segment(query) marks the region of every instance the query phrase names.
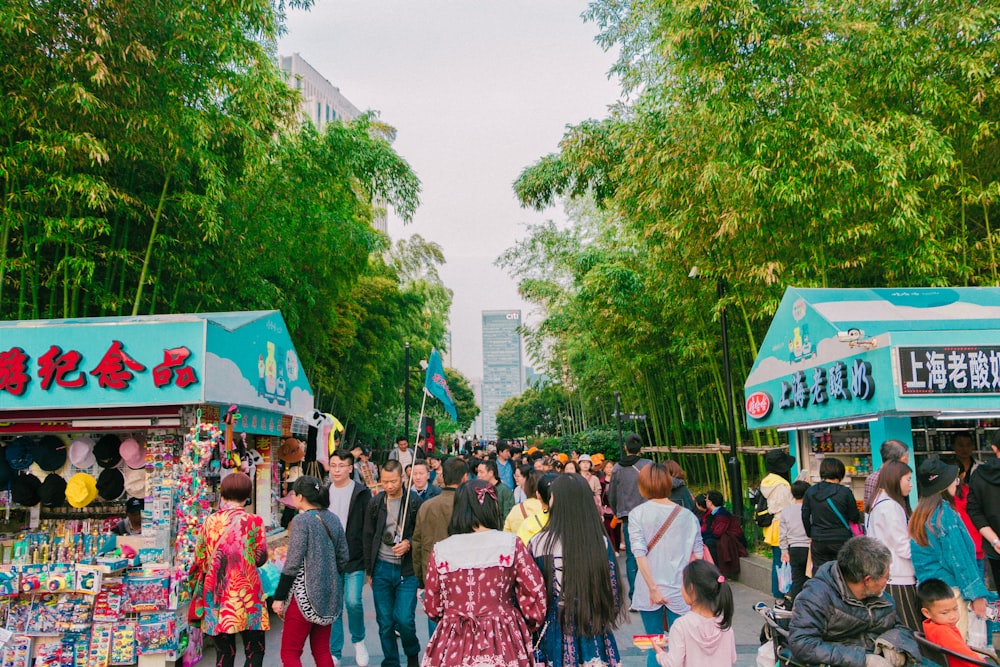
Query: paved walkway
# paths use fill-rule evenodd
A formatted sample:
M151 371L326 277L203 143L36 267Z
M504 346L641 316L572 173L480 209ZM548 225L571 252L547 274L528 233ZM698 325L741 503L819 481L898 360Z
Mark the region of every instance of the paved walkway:
M759 635L763 621L753 609L755 603L761 601L770 602L769 596L733 581L735 607L734 624L738 656L737 667L753 667L756 663L756 656L759 645ZM644 634L638 613L631 613L627 623L615 633L623 660L623 667L643 667L645 663L645 652L632 646L631 638L633 634ZM364 602L366 613L367 647L371 656L371 667L380 666L382 658L370 587L366 586L364 590ZM267 635L267 649L264 663L265 667L279 667L281 663L279 655L281 620L272 614L272 628ZM426 617L419 603L417 607L416 624L421 647L425 647L428 639ZM345 655L340 663L341 667L355 667L353 648L345 631ZM207 649L206 654L199 666L209 667L215 664L213 649ZM316 667L307 645L303 658L303 666ZM241 665L242 654L239 650L237 665Z

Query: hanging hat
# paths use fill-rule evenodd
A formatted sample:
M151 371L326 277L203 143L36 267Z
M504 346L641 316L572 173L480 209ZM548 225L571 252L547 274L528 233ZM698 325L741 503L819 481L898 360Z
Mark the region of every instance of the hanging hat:
M57 474L49 474L42 483L39 489L39 493L41 504L46 507L60 507L66 504L66 491L67 483L65 479Z
M114 468L107 468L101 472L96 483L99 496L107 501L114 501L119 499L125 492L125 484L123 474L121 470Z
M65 440L61 437L56 435L49 434L41 437L35 449L34 456L34 460L42 470L49 472L56 471L64 465L67 459L67 445Z
M121 441L115 434L106 434L99 439L94 447L94 454L99 465L103 468L112 468L116 466L121 462L122 458L119 452Z
M28 468L34 460L33 455L35 447L35 443L34 439L28 436L19 436L6 445L5 456L7 461L13 470L23 470Z
M302 461L305 457L305 449L302 442L293 437L289 437L284 439L277 451L277 457L282 461L286 463L294 463Z
M32 475L28 474L16 476L11 485L11 498L13 502L22 506L28 507L36 505L40 502L39 490L42 482Z
M44 481L51 474L47 471L42 469L37 462L33 462L28 468L28 472L32 475L36 477L41 481Z
M765 459L765 466L768 471L780 475L788 472L795 463L796 459L783 450L777 449L766 452Z
M134 468L144 468L146 456L145 448L137 442L138 441L131 437L123 440L119 448L119 452L127 467Z
M94 466L96 462L93 451L94 447L94 442L91 438L84 436L79 436L74 439L69 448L68 457L72 465L78 468L88 469Z
M135 468L127 467L123 470L124 478L124 489L128 496L138 498L144 498L146 494L146 486L147 472L145 468Z
M7 488L11 481L14 473L4 454L5 453L0 453L0 489Z
M87 506L97 498L98 494L96 480L91 474L81 472L73 475L67 483L66 493L66 499L70 505L76 508L82 508Z
M921 497L929 496L947 489L956 478L958 474L958 467L935 458L925 460L918 468L918 490Z

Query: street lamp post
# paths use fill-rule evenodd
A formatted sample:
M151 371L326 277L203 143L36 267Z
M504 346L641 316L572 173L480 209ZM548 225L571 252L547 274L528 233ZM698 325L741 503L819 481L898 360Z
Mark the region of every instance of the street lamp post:
M728 463L731 494L734 514L743 521L743 495L736 435L736 426L733 402L733 391L730 362L726 308L724 304L720 311L720 317L722 341L723 367L727 409L730 447L730 458ZM721 277L717 282L717 295L720 303L725 295L725 286Z
M619 455L620 459L624 457L623 441L622 426L621 405L620 392L616 391L615 394L615 413L617 420L617 427L619 450Z

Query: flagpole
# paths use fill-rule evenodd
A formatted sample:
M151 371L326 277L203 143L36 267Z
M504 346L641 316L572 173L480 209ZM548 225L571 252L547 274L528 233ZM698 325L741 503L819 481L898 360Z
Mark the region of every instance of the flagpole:
M417 447L414 443L412 458L411 468L406 488L407 493L405 499L402 520L400 526L400 536L401 540L404 532L410 498L410 491L412 488L412 476L414 468L417 462ZM419 439L420 426L424 413L428 391L424 387L423 398L420 413L418 420L417 436L414 441L415 444Z

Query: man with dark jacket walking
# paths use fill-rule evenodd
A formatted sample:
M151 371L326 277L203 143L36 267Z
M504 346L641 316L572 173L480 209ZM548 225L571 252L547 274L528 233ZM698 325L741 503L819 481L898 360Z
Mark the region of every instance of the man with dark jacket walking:
M365 577L364 540L365 519L372 496L368 487L351 479L355 460L352 452L339 448L330 457L329 468L331 483L329 490L330 503L329 510L337 516L344 527L348 545L349 558L342 572L342 580L347 617L357 665L365 667L369 664L370 659L365 642L365 624L362 591ZM339 664L341 660L344 642L343 615L339 615L331 626L330 652Z
M972 474L969 483L969 492L966 510L971 520L982 536L982 549L991 569L994 585L1000 585L1000 430L994 436L992 447L995 457L982 461Z
M468 468L464 460L456 456L446 461L442 468L443 486L439 495L422 503L416 519L412 548L413 566L419 589L423 589L425 585L425 575L430 556L434 546L448 537L448 527L453 513L455 489L467 479ZM432 635L437 624L428 617L428 636Z
M848 541L839 552L836 560L826 563L805 584L801 592L796 598L790 623L789 646L795 659L804 664L815 665L819 664L849 667L891 667L892 660L876 654L876 645L886 643L896 651L913 657L912 664L921 660L918 646L912 632L898 620L893 600L882 594L888 582L891 554L887 547L875 538L860 536Z
M372 501L365 522L364 545L366 570L370 578L381 645L384 657L381 667L399 667L399 650L395 632L399 632L408 667L419 667L419 648L415 625L415 617L417 582L413 568L411 544L416 518L421 502L414 492L404 493L402 479L403 469L398 460L389 460L382 469L381 476L382 491Z
M641 458L642 440L638 434L630 433L624 440L625 457L613 467L611 480L607 494L608 501L615 514L623 525L622 532L626 550L626 572L629 585L628 592L630 603L638 569L628 535L628 516L630 511L645 501L638 489L638 475L643 468L652 463L651 459Z

